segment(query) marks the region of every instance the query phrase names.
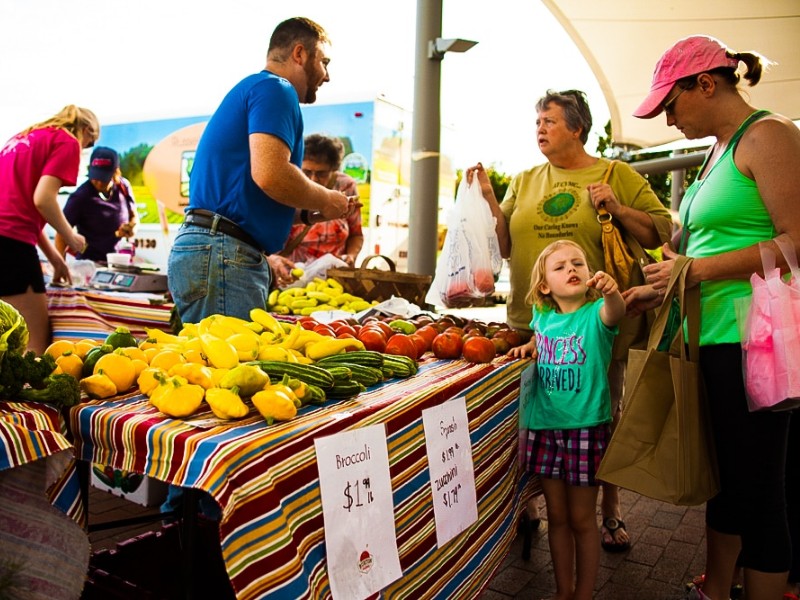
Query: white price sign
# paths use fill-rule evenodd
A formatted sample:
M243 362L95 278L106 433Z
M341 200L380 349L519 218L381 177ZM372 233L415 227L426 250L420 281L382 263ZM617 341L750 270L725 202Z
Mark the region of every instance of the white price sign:
M380 424L316 439L315 444L322 499L328 574L334 599L361 600L377 592L402 575L396 539L393 502L385 428Z
M442 547L445 543L463 531L478 519L473 464L465 398L462 396L422 412L430 475L438 546Z

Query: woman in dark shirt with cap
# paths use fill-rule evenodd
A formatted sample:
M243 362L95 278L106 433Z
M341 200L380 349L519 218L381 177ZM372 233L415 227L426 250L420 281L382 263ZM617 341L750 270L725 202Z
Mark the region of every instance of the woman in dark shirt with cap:
M132 190L129 182L121 176L119 155L114 149L100 146L93 150L90 160L88 179L70 195L64 208L64 213L70 224L77 228L78 232L86 238L86 249L76 254L76 258L96 261L105 261L107 253L113 253L121 237L128 238L133 237L138 219ZM56 248L64 255L65 245L58 234L56 240Z

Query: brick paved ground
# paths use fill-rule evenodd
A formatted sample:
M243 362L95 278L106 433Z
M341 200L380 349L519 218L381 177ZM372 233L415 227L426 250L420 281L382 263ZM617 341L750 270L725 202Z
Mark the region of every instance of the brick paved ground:
M646 498L627 491L621 491L623 514L632 542L631 550L619 554L601 553L601 566L596 591L596 600L682 600L685 596L684 583L703 570L705 560L704 507L677 507ZM546 534L534 538L530 561L521 560L522 539L518 536L507 556L479 600L537 599L550 597L554 591L552 567ZM138 515L145 511L155 513L157 509L146 509L104 492L91 488L90 512L93 523ZM129 539L148 531L161 529L160 521L145 525L95 532L90 535L93 549L114 548L116 543ZM544 503L540 498L542 516L546 518Z
M680 600L686 597L685 582L703 571L705 560L704 507L679 507L646 498L632 492L621 491L623 515L632 543L630 551L617 554L602 552L600 571L596 587L596 600ZM538 599L551 597L555 588L546 534L535 538L530 560L521 560L521 537L516 539L509 554L479 600Z

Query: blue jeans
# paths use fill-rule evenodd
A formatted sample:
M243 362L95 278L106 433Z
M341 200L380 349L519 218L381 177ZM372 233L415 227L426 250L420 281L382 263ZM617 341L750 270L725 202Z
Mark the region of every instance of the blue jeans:
M266 258L255 248L229 235L194 225L183 225L175 239L168 261L169 288L182 321L186 323L197 323L202 319L213 314L221 314L250 320L249 313L252 308L265 308L271 281L271 274ZM184 491L179 486L170 485L167 499L161 506L161 512L179 509ZM221 509L208 494L202 493L200 499L200 510L206 517L216 520L220 519Z
M267 259L257 249L231 236L194 225L183 225L177 235L168 259L168 272L169 288L182 321L188 323L195 323L212 314L221 314L249 320L250 309L265 308L271 281L271 275Z
M175 511L177 513L176 518L179 518L183 505L183 499L184 493L182 487L174 485L169 485L166 499L160 506L160 513ZM220 521L222 512L220 507L211 495L204 491L201 491L198 498L198 509L201 514L209 520Z

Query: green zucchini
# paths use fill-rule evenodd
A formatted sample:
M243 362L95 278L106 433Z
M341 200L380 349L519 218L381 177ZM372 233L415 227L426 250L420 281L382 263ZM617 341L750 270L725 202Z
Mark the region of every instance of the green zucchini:
M329 372L333 377L335 383L349 381L352 377L352 372L350 368L343 364L322 364L316 363L322 368Z
M358 364L378 368L382 367L383 361L383 354L378 352L365 350L357 350L329 356L316 361L316 364L324 363L328 364L345 362L344 363Z
M339 383L328 390L326 390L326 396L330 399L345 399L357 396L360 393L366 391L366 387L362 384L356 381L351 381L344 383Z
M260 367L266 373L271 377L276 377L281 378L285 374L292 378L298 379L308 384L315 385L323 389L327 389L333 387L334 383L334 378L332 374L325 369L314 365L276 361L257 360L246 363Z
M364 366L359 364L351 363L341 363L336 367L345 367L351 372L348 378L358 381L367 387L369 387L383 381L383 374L381 370L377 368ZM334 377L339 381L339 378Z

